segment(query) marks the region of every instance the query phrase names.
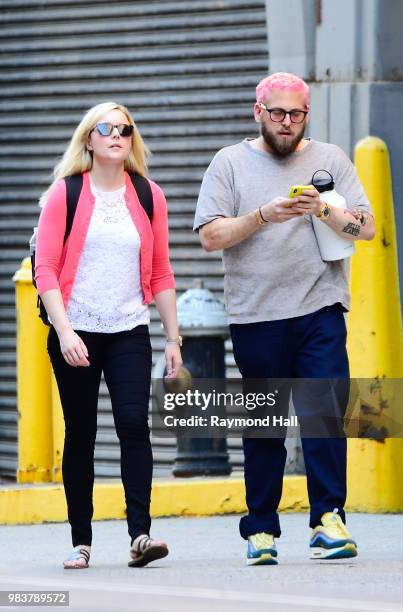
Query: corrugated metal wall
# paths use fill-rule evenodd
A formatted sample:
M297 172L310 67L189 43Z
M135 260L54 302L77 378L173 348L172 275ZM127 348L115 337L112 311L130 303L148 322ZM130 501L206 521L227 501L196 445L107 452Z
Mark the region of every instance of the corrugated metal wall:
M171 252L179 293L189 288L194 277L203 277L206 287L222 298L222 268L220 254L204 254L191 230L197 195L202 175L212 156L219 148L256 133L251 113L255 84L267 71L267 45L265 0L122 1L76 0L15 0L1 2L0 123L0 252L1 262L0 285L0 474L14 475L16 467L16 387L14 289L11 278L27 251L27 242L38 215L36 199L48 183L51 169L85 110L100 101L112 99L126 104L132 111L144 138L153 153L149 174L164 188L169 204ZM101 476L119 476L119 453L108 401L103 386L96 454L96 475ZM174 451L172 441L154 443L157 474L169 469ZM155 360L165 346L158 320L153 310L151 327ZM235 467L242 465L238 441L231 442L231 459ZM227 365L233 373L233 359L227 342Z

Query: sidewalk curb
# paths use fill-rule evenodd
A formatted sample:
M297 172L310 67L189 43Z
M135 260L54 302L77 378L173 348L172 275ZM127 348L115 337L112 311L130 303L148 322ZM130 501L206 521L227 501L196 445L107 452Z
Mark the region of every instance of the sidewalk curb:
M151 517L174 516L205 516L221 514L242 513L246 511L245 490L243 478L197 478L189 480L181 481L169 479L156 479L153 483L151 506ZM63 486L59 484L45 484L41 485L16 485L0 487L0 525L30 524L48 522L62 522L68 520ZM123 485L119 482L97 483L94 486L94 520L117 519L126 519ZM299 511L308 509L308 502L305 476L285 476L280 506L281 511Z

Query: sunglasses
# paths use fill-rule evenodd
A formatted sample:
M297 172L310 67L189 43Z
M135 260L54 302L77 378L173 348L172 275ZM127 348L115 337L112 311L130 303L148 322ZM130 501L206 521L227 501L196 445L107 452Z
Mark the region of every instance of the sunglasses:
M130 137L133 132L133 125L123 124L115 125L111 123L105 123L97 123L94 129L96 129L100 135L105 137L110 136L115 128L117 129L120 136L125 137Z

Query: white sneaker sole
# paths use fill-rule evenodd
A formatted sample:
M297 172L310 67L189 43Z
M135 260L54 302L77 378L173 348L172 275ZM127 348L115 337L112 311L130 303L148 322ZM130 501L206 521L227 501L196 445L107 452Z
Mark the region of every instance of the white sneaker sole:
M258 557L252 558L247 558L246 565L250 566L257 565L277 565L278 563L277 559L274 557L269 553L264 553Z
M336 548L331 548L327 549L322 547L314 547L310 548L311 556L310 554L310 559L323 559L327 560L332 559L351 558L357 556L357 549L355 545L351 543L347 543L344 546Z

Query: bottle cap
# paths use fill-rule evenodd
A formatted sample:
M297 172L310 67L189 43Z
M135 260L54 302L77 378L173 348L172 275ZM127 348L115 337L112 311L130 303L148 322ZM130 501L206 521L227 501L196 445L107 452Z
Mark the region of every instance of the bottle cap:
M334 184L334 180L332 175L327 170L318 170L313 174L312 178L311 183L317 190L320 193L333 190L335 185ZM320 173L324 173L317 177L315 176Z

